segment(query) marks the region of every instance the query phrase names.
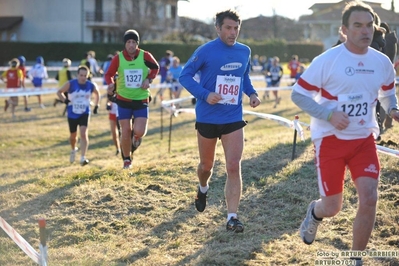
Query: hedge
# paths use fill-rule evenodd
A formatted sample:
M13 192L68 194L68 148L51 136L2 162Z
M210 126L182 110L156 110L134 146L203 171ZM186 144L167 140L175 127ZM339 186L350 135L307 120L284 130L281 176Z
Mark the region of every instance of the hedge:
M104 61L108 54L113 54L115 51L124 49L123 44L116 44L94 43L90 44L84 43L40 43L18 42L0 42L0 65L6 65L13 58L22 55L29 61L35 61L37 56L44 56L45 62L52 61L60 61L65 57L75 61L83 59L84 55L87 51L92 50L96 52L96 59L100 61ZM264 55L268 57L278 56L281 62L288 62L292 54L296 54L301 58L305 58L311 61L314 57L323 52L324 48L321 43L288 43L284 41L273 40L261 43L257 43L252 41L240 41L250 46L253 54ZM150 51L158 61L163 56L166 50L172 50L176 56L178 56L183 63L187 61L190 56L200 44L154 43L140 43L140 48Z

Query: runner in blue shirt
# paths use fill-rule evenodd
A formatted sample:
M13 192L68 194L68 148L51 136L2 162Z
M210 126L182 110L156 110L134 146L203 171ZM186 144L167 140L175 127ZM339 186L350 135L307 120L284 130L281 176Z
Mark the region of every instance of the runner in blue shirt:
M241 162L244 143L244 127L247 123L243 119L242 97L244 92L250 99L250 107L257 107L260 103L258 95L252 84L249 76L251 57L251 51L249 47L236 41L240 31L241 19L235 11L227 10L216 14L215 21L215 28L219 37L199 47L185 65L180 76L179 81L191 94L197 98L196 109L196 125L200 160L197 171L199 186L195 201L196 209L200 212L205 210L207 193L209 187L208 183L213 171L215 156L215 150L218 139L222 142L225 155L227 175L225 194L228 214L226 229L238 233L243 232L244 226L238 219L237 213L242 191ZM193 78L198 71L201 71L201 78L199 84Z
M91 95L94 94L94 99L95 107L92 113L97 114L99 99L99 91L96 83L89 81L88 79L90 72L87 66L82 65L78 67L77 74L77 79L73 79L67 82L58 90L57 94L60 100L66 104L67 104L67 112L70 135L70 142L71 148L70 161L72 164L75 160L77 137L77 127L79 126L80 135L81 141L80 140L81 155L80 164L83 166L89 163L89 161L85 156L87 152L89 142L88 131L88 127L91 111L90 109ZM68 91L68 98L64 95Z

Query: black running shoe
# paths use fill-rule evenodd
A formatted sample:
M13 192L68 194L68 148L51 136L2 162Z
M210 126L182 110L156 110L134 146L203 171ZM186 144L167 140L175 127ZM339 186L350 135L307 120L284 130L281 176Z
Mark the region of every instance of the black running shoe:
M197 211L202 212L205 210L206 205L207 191L206 193L202 193L200 190L200 188L198 188L197 197L196 195L195 202L195 206L197 210Z
M232 231L236 233L242 233L244 231L244 227L243 225L237 218L233 217L227 222L227 223L226 227L227 231Z

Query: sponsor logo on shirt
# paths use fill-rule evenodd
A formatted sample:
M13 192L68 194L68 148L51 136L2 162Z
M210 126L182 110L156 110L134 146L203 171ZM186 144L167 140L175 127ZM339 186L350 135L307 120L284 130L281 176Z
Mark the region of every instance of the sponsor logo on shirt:
M231 63L223 65L220 69L220 70L225 71L229 71L238 69L242 67L242 63L238 62L234 62L236 63Z
M346 75L351 76L355 75L356 74L374 74L375 71L372 69L356 69L352 67L347 67L345 70Z

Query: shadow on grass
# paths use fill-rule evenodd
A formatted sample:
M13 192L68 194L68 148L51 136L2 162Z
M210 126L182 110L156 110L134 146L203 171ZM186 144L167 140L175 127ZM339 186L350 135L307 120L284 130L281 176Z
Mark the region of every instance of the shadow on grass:
M302 169L298 168L287 177L277 179L275 184L268 185L266 179L272 178L291 163L291 144L279 144L259 156L242 162L243 174L243 193L248 195L244 196L240 205L240 216L246 227L244 234L236 234L225 231L225 217L226 207L224 203L224 187L225 183L224 164L221 160L216 160L214 174L211 179L207 207L221 206L221 212L210 214L215 222L210 225L200 221L203 214L196 211L192 200L187 208L174 212L170 219L152 228L150 235L162 236L166 232L173 234L167 238L178 239L183 234L180 230L187 221L192 218L198 219L198 226L189 233L198 235L198 239L207 239L202 243L194 243L203 246L174 265L242 265L251 260L256 252L262 252L262 245L272 242L285 234L292 234L296 232L305 212L311 196L302 193L301 187L305 186L301 182L307 183L309 179L300 179ZM117 262L136 264L138 260L144 260L149 254L148 250L161 248L162 246L170 244L160 239L143 249L122 258ZM297 156L301 156L310 144L310 141L298 145ZM314 163L312 159L304 163L307 171L311 171L309 165ZM256 187L260 193L253 194L249 191L250 187ZM313 185L317 186L316 179L311 176L314 180ZM314 186L314 195L317 196L317 190ZM225 253L220 257L220 252ZM224 261L228 256L228 262ZM189 219L187 215L192 215ZM215 223L220 224L215 227Z

